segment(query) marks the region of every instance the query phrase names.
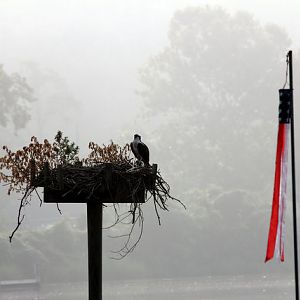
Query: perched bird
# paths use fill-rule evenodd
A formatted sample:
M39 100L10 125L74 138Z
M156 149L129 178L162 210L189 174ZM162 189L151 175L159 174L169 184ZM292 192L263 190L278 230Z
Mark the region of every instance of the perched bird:
M141 141L141 136L137 134L135 134L134 137L134 139L130 144L131 149L138 161L142 161L143 162L145 166L150 166L149 161L149 150L147 146Z

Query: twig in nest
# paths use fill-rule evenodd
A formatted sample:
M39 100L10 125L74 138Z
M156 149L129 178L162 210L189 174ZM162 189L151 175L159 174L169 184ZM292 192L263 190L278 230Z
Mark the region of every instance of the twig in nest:
M62 216L62 212L60 208L58 203L56 203L57 209Z
M36 194L38 197L40 201L40 208L42 206L42 202L43 203L41 198L39 194L36 189L35 187L34 191L35 189Z
M110 257L113 259L118 260L122 259L134 251L134 250L140 241L142 237L143 232L144 220L142 209L140 204L138 204L138 217L137 217L132 225L130 230L128 234L119 235L117 236L113 236L113 238L116 238L127 237L127 239L123 247L120 249L116 251L110 251L115 254L116 254L120 257ZM140 230L137 238L135 242L131 245L130 244L132 235L137 224L138 224Z
M9 237L10 244L12 241L12 239L14 235L19 228L23 221L25 216L22 212L23 209L26 204L26 201L29 195L30 195L34 188L29 188L31 189L27 189L24 194L20 201L20 203L18 211L17 224L15 228Z
M152 186L147 186L143 180L143 174L146 175L149 170L145 170L144 168L139 167L137 168L130 169L128 173L133 174L139 174L139 179L141 180L133 181L135 185L131 187L132 193L132 197L133 201L130 205L129 214L123 214L123 218L116 218L114 225L121 224L131 224L130 231L126 234L122 234L109 237L116 238L122 238L127 237L126 241L123 247L117 251L113 251L111 252L118 255L118 257L111 257L114 259L121 259L125 257L129 254L134 250L141 239L142 238L144 221L142 209L142 203L135 202L135 194L139 189L140 185L144 185L146 193L145 195L146 199L145 202L149 202L152 198L155 212L158 220L158 224L161 225L161 219L159 210L169 211L167 204L168 200L173 200L180 203L185 209L186 207L180 200L175 198L170 195L170 187L166 181L162 177L159 171L155 174L155 180ZM139 233L137 237L133 243L133 237L135 230L139 226ZM119 212L115 211L117 215L120 216ZM149 192L149 198L146 197Z

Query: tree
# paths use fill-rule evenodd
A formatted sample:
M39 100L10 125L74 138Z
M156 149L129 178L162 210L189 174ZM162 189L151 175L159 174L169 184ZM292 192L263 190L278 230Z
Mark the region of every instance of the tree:
M16 73L9 75L5 72L2 65L0 65L0 125L5 128L11 121L16 131L17 130L23 128L30 119L29 104L35 100L33 96L33 90L28 84L25 78Z
M35 116L30 125L29 129L34 130L38 136L48 134L49 129L55 124L56 128L64 128L64 130L76 135L77 130L76 123L74 127L74 120L79 118L78 113L80 110L80 104L70 90L64 78L61 77L56 70L46 68L32 61L26 61L20 65L22 72L30 82L34 90L36 96L39 100L33 108L33 115Z
M196 236L196 246L191 243L189 257L195 257L204 273L235 273L260 272L267 232L267 222L266 209L271 203L277 127L278 91L284 85L285 57L291 41L285 31L275 25L262 25L246 12L239 12L232 15L220 8L206 6L189 8L177 12L172 19L168 35L169 43L161 52L150 59L148 63L141 71L141 80L143 87L141 91L146 108L155 119L157 126L153 142L156 146L157 155L160 159L160 165L164 170L168 169L169 182L177 189L177 194L187 205L187 214L199 226L191 231L191 237ZM220 254L221 248L226 258Z
M163 141L171 147L157 149L168 163L170 174L174 174L174 180L178 179L178 185L185 190L200 185L205 188L214 185L220 186L227 190L236 188L243 189L264 188L267 182L266 175L273 166L273 144L275 140L275 129L277 109L278 89L282 87L284 80L284 57L290 41L286 33L276 25L262 25L246 12L239 12L234 15L229 14L222 9L206 6L178 11L173 17L169 32L169 45L164 48L162 52L151 58L149 62L141 71L141 80L144 86L141 92L145 99L145 104L151 113L160 116L162 120L157 135L157 141Z

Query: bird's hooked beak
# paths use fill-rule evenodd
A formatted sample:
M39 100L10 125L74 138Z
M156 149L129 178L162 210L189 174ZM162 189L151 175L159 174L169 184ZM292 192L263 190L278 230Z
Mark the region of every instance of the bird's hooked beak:
M141 136L137 134L135 134L134 137L135 140L141 140Z

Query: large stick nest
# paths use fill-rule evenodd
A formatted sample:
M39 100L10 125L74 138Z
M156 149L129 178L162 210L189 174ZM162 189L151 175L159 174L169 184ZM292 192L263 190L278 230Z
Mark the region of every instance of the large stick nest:
M121 258L132 252L142 236L143 228L143 204L152 201L160 225L161 221L159 210L168 211L168 200L175 200L183 205L181 201L170 195L170 187L161 175L155 163L151 168L134 162L128 144L122 147L112 142L108 145L100 146L92 142L89 144L90 154L85 158L79 160L78 153L79 148L69 141L67 137L62 138L62 133L58 132L52 145L46 139L42 144L33 136L30 144L15 152L9 150L7 146L2 147L6 155L0 158L0 179L8 188L8 195L13 191L22 192L18 214L17 225L9 238L11 240L24 219L23 208L30 203L33 193L37 195L42 205L42 200L38 192L37 187L44 187L44 202L57 203L57 207L60 213L58 203L76 203L94 201L99 201L105 207L112 208L115 216L113 223L109 228L121 224L131 224L129 232L118 236L127 237L123 248L115 252ZM135 228L139 228L139 233L132 243L132 238ZM119 203L127 203L125 212L121 210Z
M146 199L147 191L152 194L156 193L160 199L160 202L163 206L167 198L161 196L169 194L169 188L161 177L160 173L157 173L157 164L152 167L134 166L128 163L104 163L94 166L83 166L63 165L51 170L47 162L43 170L36 179L34 177L32 185L36 187L45 187L51 194L55 194L58 199L46 199L46 194L44 202L64 202L68 203L97 201L111 203L143 203Z

